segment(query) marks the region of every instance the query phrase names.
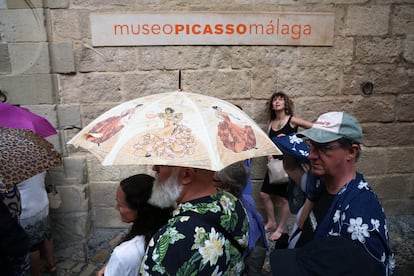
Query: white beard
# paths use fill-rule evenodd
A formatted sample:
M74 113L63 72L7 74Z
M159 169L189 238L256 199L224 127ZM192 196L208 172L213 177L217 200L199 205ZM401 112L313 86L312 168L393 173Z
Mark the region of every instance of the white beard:
M178 181L178 173L179 173L178 169L174 169L170 177L166 180L164 182L160 182L157 177L154 183L151 196L148 201L151 205L160 207L161 208L173 207L176 203L182 193L183 187Z

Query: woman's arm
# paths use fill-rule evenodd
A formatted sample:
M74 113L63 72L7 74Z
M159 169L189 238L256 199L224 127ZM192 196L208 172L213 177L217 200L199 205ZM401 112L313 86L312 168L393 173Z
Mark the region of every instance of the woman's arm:
M302 127L301 128L307 129L312 127L313 123L309 121L303 119L292 115L291 122L294 126Z

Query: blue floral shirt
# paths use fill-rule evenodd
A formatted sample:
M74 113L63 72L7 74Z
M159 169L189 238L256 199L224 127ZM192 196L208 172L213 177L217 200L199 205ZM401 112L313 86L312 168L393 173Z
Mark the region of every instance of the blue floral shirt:
M248 219L245 211L239 200L231 194L220 189L216 194L186 202L180 204L167 224L154 235L150 242L143 260L140 271L141 275L241 275L244 271L243 253L236 248L215 225L219 224L246 250L248 242Z
M395 270L395 259L389 243L387 223L384 211L377 197L368 185L361 174L357 173L356 178L342 188L335 197L326 215L317 229L314 238L316 239L328 236L341 236L352 240L356 240L363 244L371 257L375 259L383 272L383 275L393 275Z

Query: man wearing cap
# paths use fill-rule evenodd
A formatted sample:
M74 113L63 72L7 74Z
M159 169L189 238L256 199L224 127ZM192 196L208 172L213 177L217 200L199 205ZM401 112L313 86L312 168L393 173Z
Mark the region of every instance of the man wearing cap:
M386 220L383 209L377 197L361 174L356 171L356 162L360 153L363 134L359 122L352 116L343 112L328 112L320 116L310 129L304 130L298 133L298 137L304 137L311 149L308 157L311 165L311 172L323 182L324 188L317 197L313 208L314 218L307 218L303 227L301 236L296 247L304 247L283 255L283 251L273 252L271 260L272 265L279 273L290 262L284 258L294 259L297 265L295 271L301 275L308 275L303 273L318 275L322 272L337 271L339 275L382 275L393 275L395 268L395 260L389 244ZM359 270L357 263L363 260L367 260L364 271ZM319 252L324 252L324 256L316 257L315 247ZM279 275L299 275L292 273L283 273ZM339 258L336 263L331 260L335 257ZM361 257L360 254L365 254L366 258ZM354 265L347 268L345 264Z
M240 201L230 193L220 189L216 190L215 171L188 167L168 166L157 165L152 167L156 174L156 182L153 188L153 193L149 202L169 202L171 198L176 201L178 205L171 218L153 237L149 243L146 253L142 262L140 271L141 275L242 275L244 271L244 255L248 242L248 219L245 211Z

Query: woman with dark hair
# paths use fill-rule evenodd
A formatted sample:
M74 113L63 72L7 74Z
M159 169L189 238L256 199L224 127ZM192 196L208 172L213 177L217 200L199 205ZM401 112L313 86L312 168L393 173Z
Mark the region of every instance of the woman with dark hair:
M144 174L138 174L127 178L121 181L116 193L116 210L119 211L122 221L126 223L133 223L129 231L121 241L119 245L114 249L108 262L98 273L99 276L124 275L138 275L138 273L145 250L151 238L168 220L173 209L171 202L171 207L163 208L153 205L148 202L151 197L154 180L154 177Z
M285 226L290 213L288 203L288 182L281 184L273 185L269 183L269 177L267 172L266 172L260 194L264 204L267 220L265 227L265 230L272 233L269 240L276 240L281 236L284 231ZM296 133L299 127L307 129L312 127L312 123L293 115L294 111L294 105L292 100L283 92L274 92L270 98L266 108L269 117L268 120L268 134L270 138ZM282 208L279 223L276 223L274 211L274 205L270 195L276 195L282 197ZM282 155L278 156L269 156L269 159L274 158L283 159Z

